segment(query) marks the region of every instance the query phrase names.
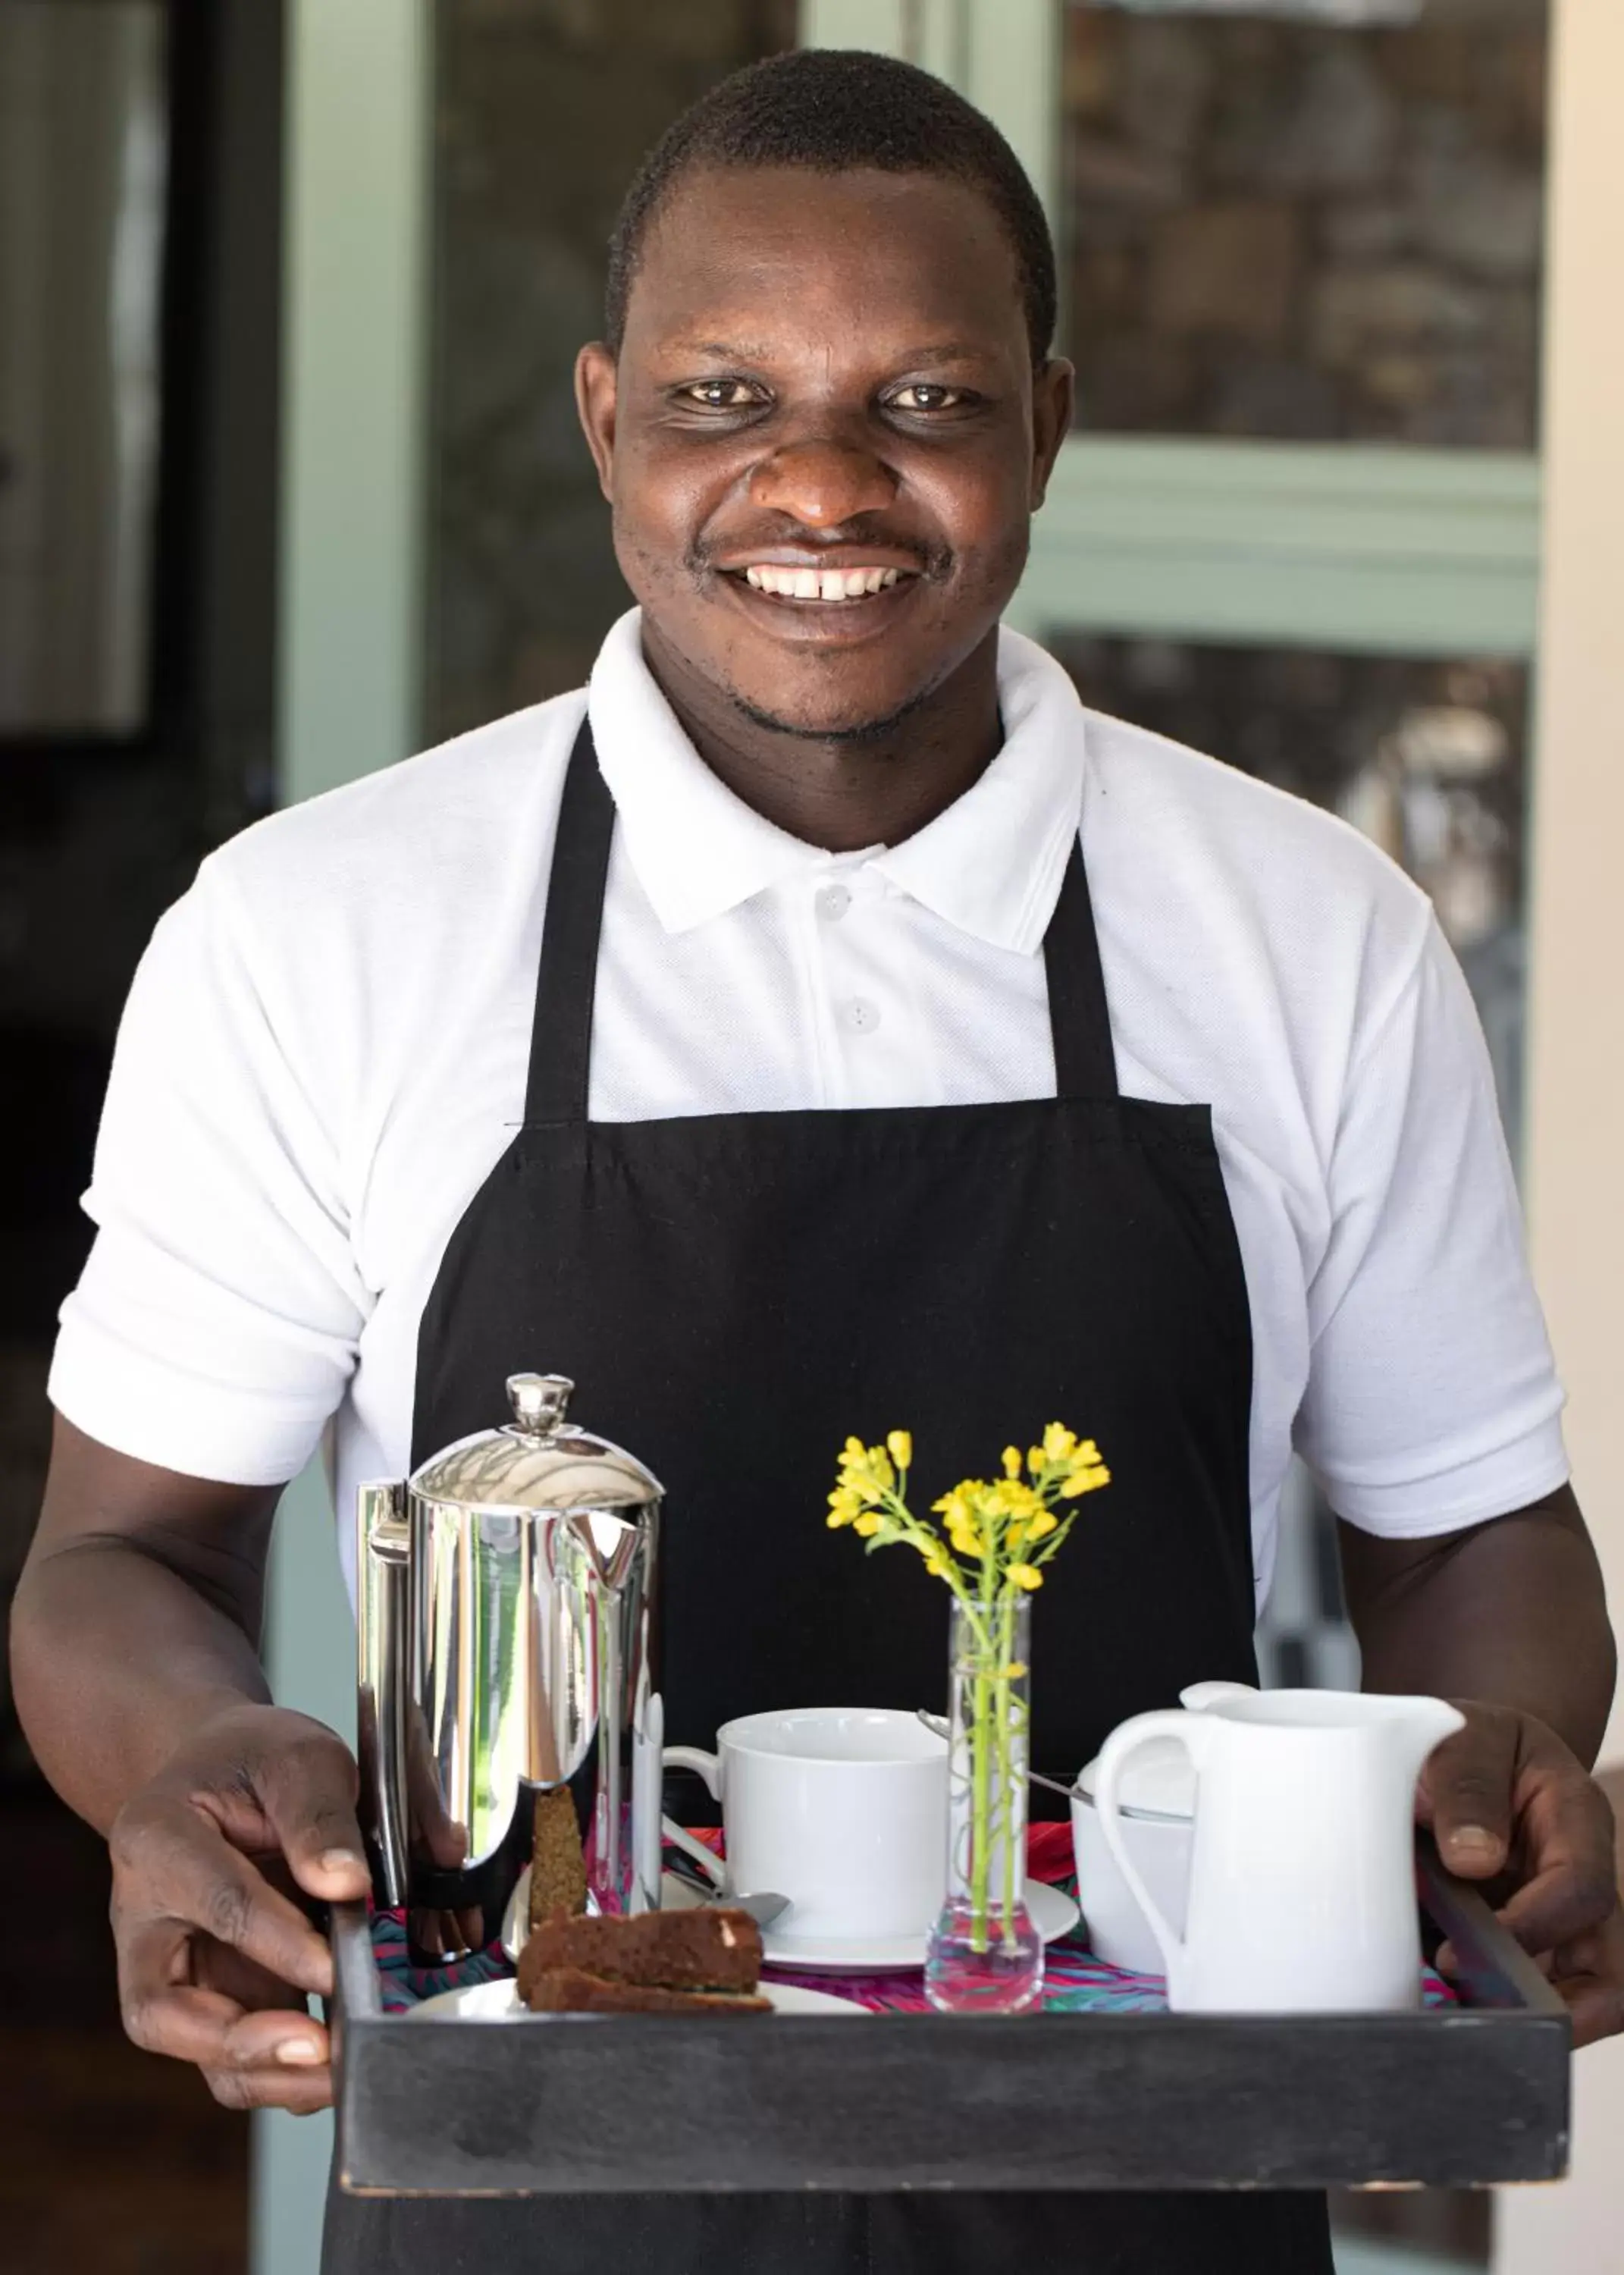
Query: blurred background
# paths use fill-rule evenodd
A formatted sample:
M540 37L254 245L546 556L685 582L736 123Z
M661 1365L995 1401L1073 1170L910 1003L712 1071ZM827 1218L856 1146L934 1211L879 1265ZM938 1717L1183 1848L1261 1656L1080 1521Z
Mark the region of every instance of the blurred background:
M1611 1420L1624 1098L1612 1049L1624 749L1620 566L1624 159L1612 120L1624 76L1618 0L0 0L0 1016L10 1108L0 1119L0 1600L22 1561L43 1477L52 1321L89 1236L79 1210L119 1005L149 928L211 845L264 812L580 681L624 596L570 393L575 348L598 329L604 242L638 158L685 103L737 64L798 42L882 48L940 72L999 121L1050 206L1080 400L1014 616L1063 658L1086 698L1343 813L1407 866L1431 895L1481 1008L1573 1407L1579 1485L1610 1565L1624 1566L1624 1459ZM19 2275L314 2275L326 2124L228 2116L187 2073L133 2052L117 2032L101 1847L45 1791L15 1722L0 1663L0 2257ZM1338 2204L1342 2275L1613 2268L1620 2200L1606 2188L1606 2128L1624 2118L1624 2068L1612 2049L1586 2060L1576 2179L1536 2196L1360 2196ZM306 1478L287 1497L276 1554L270 1647L280 1691L347 1728L352 1658L322 1489ZM1299 1482L1260 1647L1271 1681L1356 1682L1326 1515Z

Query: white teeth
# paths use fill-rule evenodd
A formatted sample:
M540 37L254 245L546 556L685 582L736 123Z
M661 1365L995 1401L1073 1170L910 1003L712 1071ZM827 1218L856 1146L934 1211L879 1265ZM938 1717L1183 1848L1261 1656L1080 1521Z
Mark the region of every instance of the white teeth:
M903 572L895 568L818 569L752 563L743 573L749 586L775 596L800 601L838 601L869 596L896 584Z

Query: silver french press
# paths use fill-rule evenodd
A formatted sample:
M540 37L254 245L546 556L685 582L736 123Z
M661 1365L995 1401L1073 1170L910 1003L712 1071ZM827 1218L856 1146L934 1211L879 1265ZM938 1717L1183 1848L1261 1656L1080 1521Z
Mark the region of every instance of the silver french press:
M656 1658L661 1485L636 1458L565 1419L572 1384L562 1376L518 1374L507 1381L513 1421L457 1442L423 1462L407 1480L363 1485L357 1499L359 1803L378 1903L405 1908L415 1956L441 1961L463 1956L493 1931L531 1855L536 1795L568 1787L577 1801L590 1905L601 1911L634 1912L659 1907L663 1712Z

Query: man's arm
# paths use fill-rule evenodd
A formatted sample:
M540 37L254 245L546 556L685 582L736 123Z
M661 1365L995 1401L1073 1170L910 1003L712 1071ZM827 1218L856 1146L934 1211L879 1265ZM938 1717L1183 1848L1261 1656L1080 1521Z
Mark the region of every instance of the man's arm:
M1366 1689L1478 1698L1532 1716L1557 1733L1588 1768L1597 1757L1611 1709L1616 1673L1616 1656L1598 1561L1574 1493L1567 1487L1513 1514L1449 1535L1419 1538L1379 1538L1345 1523L1338 1529L1349 1616L1360 1640Z
M1523 1509L1448 1536L1409 1539L1379 1538L1344 1523L1338 1528L1348 1608L1361 1644L1367 1690L1446 1696L1468 1714L1468 1727L1435 1752L1421 1780L1420 1814L1433 1826L1446 1863L1463 1876L1502 1883L1505 1920L1532 1952L1552 1954L1552 1975L1569 1999L1579 2038L1598 2037L1624 2028L1624 1934L1618 1917L1612 1814L1588 1772L1606 1729L1617 1667L1599 1564L1575 1497L1567 1487Z
M125 2024L138 2044L200 2063L217 2097L231 2104L316 2108L329 2097L326 2031L304 2011L304 1995L330 1990L330 1953L288 1889L330 1901L363 1895L367 1881L355 1814L356 1768L340 1741L321 1725L271 1705L257 1650L265 1563L276 1492L193 1479L117 1454L58 1418L43 1514L12 1607L12 1671L19 1715L42 1769L69 1804L109 1835L114 1866L114 1916Z

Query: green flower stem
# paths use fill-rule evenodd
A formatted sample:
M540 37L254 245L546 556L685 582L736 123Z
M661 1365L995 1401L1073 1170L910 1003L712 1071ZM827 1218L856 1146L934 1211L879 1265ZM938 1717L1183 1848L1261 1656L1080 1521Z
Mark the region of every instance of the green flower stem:
M1000 1644L999 1716L998 1719L999 1790L1007 1799L1011 1790L1010 1751L1012 1701L1010 1679L1008 1671L1013 1661L1015 1606L1013 1595L1007 1590L1003 1598ZM1003 1843L1004 1878L1003 1914L1005 1939L1012 1937L1016 1893L1015 1841L1007 1836Z
M991 1815L991 1751L988 1724L993 1696L984 1650L978 1654L971 1732L972 1788L971 1944L977 1954L986 1954L989 1944Z

